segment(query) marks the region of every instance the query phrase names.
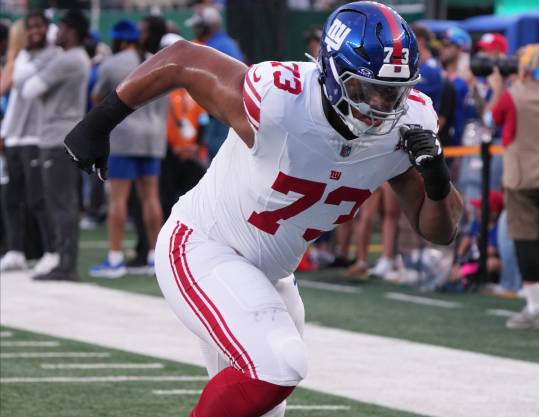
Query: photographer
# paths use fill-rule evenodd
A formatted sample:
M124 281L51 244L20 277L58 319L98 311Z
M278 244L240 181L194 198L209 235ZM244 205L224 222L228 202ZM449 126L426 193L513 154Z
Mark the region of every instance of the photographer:
M518 63L516 58L507 56L508 46L507 40L503 35L494 33L484 33L477 44L478 53L472 58L470 66L473 75L480 80L484 80L483 85L472 82L473 90L475 95L477 112L482 117L494 107L506 88L508 87L513 80L518 70Z
M522 312L510 318L505 325L510 328L539 328L539 261L537 257L539 250L539 143L537 138L539 106L539 43L526 46L521 56L519 68L519 79L503 93L492 111L492 120L499 126L503 126L503 143L507 147L503 157L504 163L503 181L507 211L508 229L510 237L515 240L518 263L525 285L524 289L527 305Z

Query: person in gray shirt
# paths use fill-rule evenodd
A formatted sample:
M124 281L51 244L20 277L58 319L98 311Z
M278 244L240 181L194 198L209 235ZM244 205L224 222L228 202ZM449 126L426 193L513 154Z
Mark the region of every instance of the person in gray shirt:
M25 236L24 218L25 206L36 220L44 254L32 271L34 275L46 274L58 265L59 258L54 249L54 238L52 225L44 198L39 144L41 139L40 120L43 109L39 100L22 98L20 90L25 81L42 68L58 53L56 47L47 44L48 20L42 11L28 13L24 20L26 31L26 48L20 51L15 59L10 98L5 118L2 122L0 137L4 144L7 170L9 180L2 189L2 200L4 209L2 213L7 235L7 252L0 260L0 272L15 270L26 269L26 260L23 248Z
M130 115L111 135L111 148L109 160L109 181L110 187L108 213L109 252L104 262L91 268L89 274L94 277L119 278L127 272L122 251L123 232L127 219L127 204L133 180L134 181L141 206L149 248L147 264L143 272L153 274L153 251L162 222L162 212L158 191L158 178L160 171L160 163L166 151L166 122L168 107L168 97L162 97ZM111 35L114 54L102 63L93 93L94 101L98 103L117 87L124 78L150 55L146 53L138 47L139 32L135 24L127 20L121 20L114 25Z
M43 68L25 82L22 88L22 96L28 99L41 98L44 108L43 121L41 129L41 143L43 162L43 178L46 202L53 221L56 237L56 248L60 256L59 265L48 274L34 276L35 280L78 280L77 265L79 231L78 172L72 165L63 147L63 138L85 114L87 98L87 86L90 69L90 60L82 45L87 35L89 26L87 19L81 11L69 10L60 19L56 42L63 50Z

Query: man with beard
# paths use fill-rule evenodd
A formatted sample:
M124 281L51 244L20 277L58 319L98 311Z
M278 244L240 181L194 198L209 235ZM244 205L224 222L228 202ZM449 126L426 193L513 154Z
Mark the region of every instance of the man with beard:
M39 122L43 114L42 104L37 99L25 99L21 94L21 88L25 81L44 67L59 52L56 48L47 44L48 20L42 11L36 11L28 14L25 19L27 47L19 52L14 64L13 79L10 100L0 134L6 158L9 181L2 189L4 206L3 214L6 230L8 251L0 261L0 271L5 271L26 269L26 260L24 252L24 205L33 215L37 224L44 254L33 270L34 275L46 274L58 265L59 257L54 248L54 239L52 223L45 204L39 146L41 141L41 134Z

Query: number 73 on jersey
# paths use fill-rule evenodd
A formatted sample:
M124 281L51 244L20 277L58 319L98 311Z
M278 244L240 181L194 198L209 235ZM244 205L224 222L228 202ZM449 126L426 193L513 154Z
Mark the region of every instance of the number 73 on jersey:
M269 211L263 211L259 213L254 211L249 217L248 222L263 231L270 234L275 234L280 226L279 221L284 221L299 214L308 209L322 199L327 184L320 182L290 176L280 171L271 189L286 195L290 192L298 193L302 196L288 205L281 208ZM371 191L344 186L342 186L329 193L323 202L325 204L338 206L343 202L352 202L354 204L350 211L337 217L333 224L337 225L352 219L355 215L361 205L370 195ZM325 231L313 228L309 228L304 231L303 238L307 241L311 241L319 237Z

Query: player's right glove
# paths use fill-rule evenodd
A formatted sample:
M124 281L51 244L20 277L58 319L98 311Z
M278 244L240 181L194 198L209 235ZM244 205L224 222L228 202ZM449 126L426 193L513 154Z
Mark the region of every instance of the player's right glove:
M104 181L107 177L107 165L110 148L109 140L110 134L114 127L134 111L134 110L121 101L115 90L106 97L104 101L94 107L67 135L64 141L64 145L68 154L78 167L90 174L96 172L100 179Z
M450 177L441 146L437 134L429 130L425 130L416 125L402 125L399 130L404 149L408 154L411 163L419 172L422 176L424 180L425 191L429 199L436 201L444 199L450 193Z

